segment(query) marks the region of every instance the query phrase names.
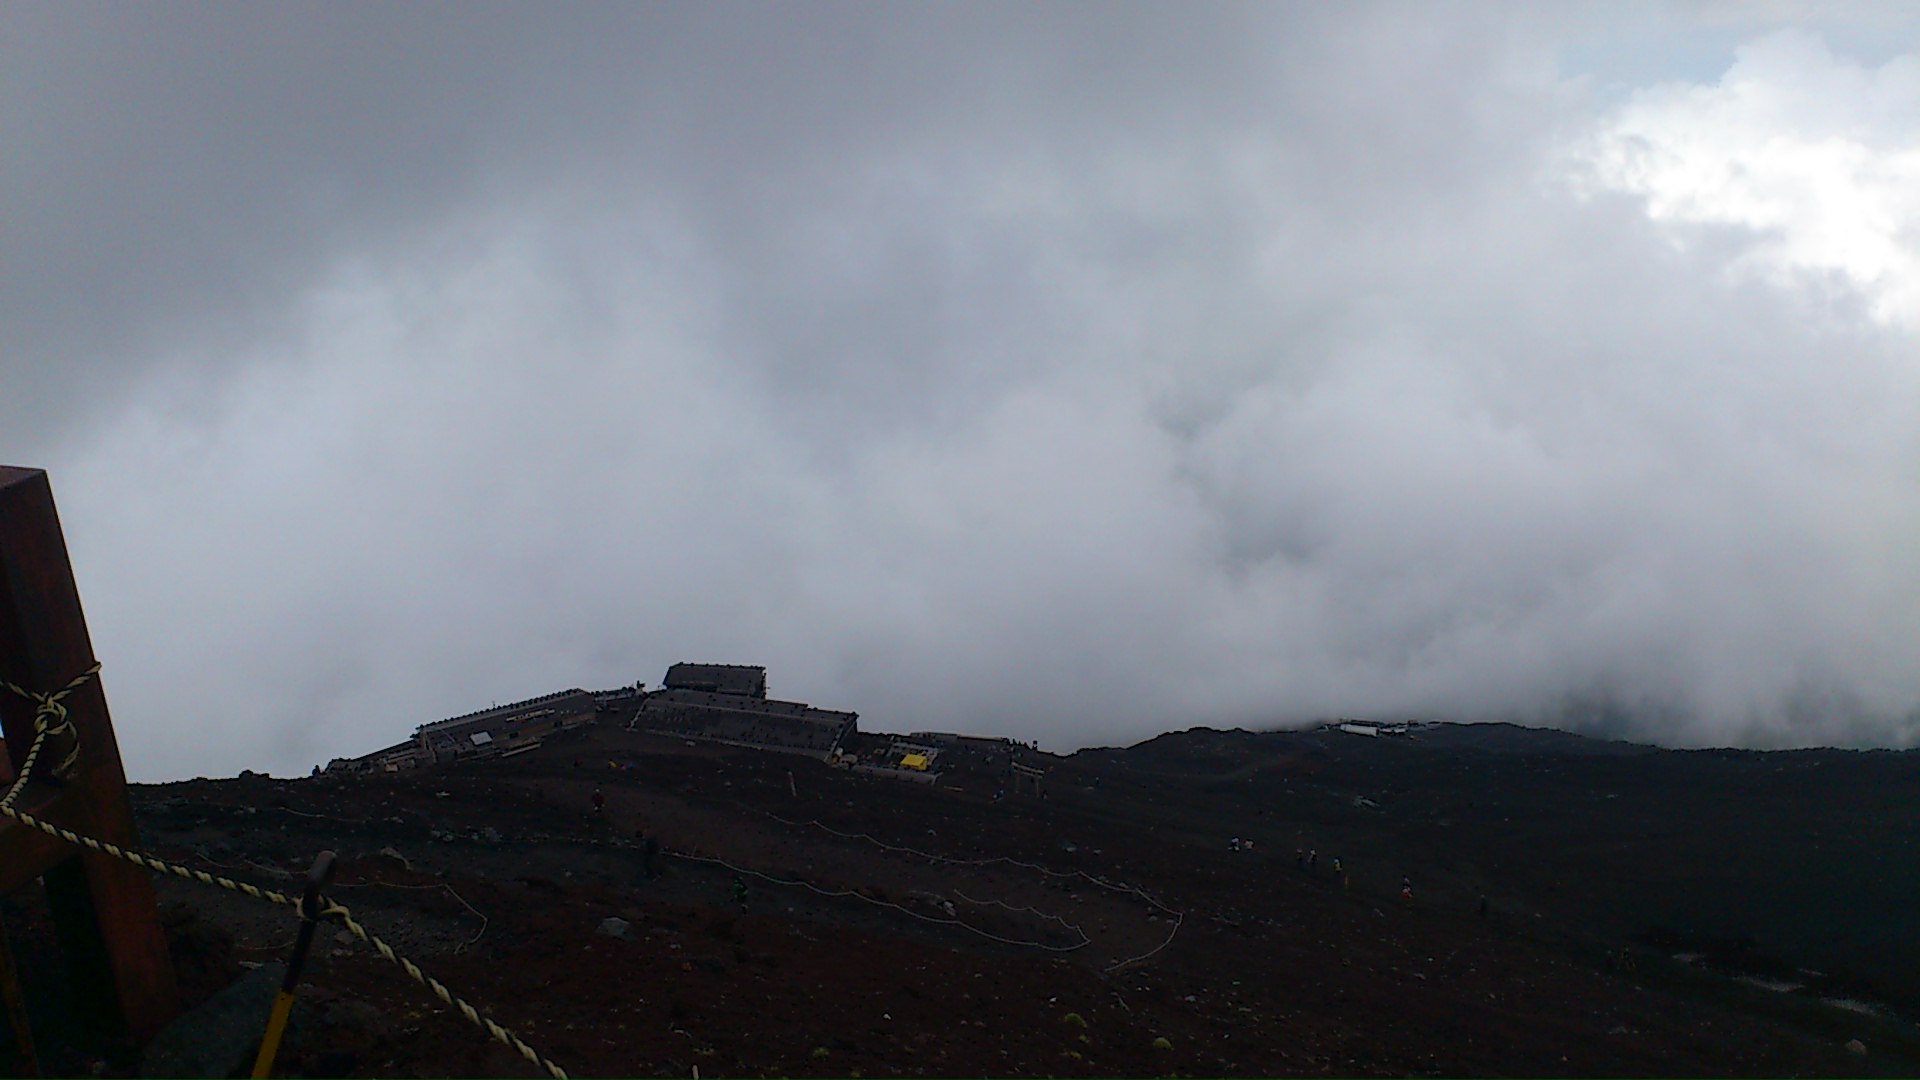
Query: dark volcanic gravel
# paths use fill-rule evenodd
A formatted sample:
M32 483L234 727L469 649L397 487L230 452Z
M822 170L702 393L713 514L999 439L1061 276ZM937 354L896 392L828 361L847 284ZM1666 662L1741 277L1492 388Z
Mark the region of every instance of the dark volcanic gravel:
M1807 831L1844 847L1839 810L1797 818L1788 841L1738 843L1796 790L1823 806L1820 769L1855 791L1914 873L1914 762L1773 755L1721 760L1497 731L1436 733L1422 745L1320 735L1186 732L1130 749L1051 759L1046 798L990 795L1003 781L984 771L932 787L836 771L815 760L588 728L516 758L387 778L195 781L135 789L145 843L166 857L288 890L322 847L341 854L335 897L422 966L576 1075L766 1076L1645 1075L1903 1075L1916 1067L1898 970L1915 956L1870 946L1904 931L1878 908L1902 880L1860 890L1855 910L1832 887L1802 888ZM321 928L280 1074L392 1076L538 1075L367 949ZM185 998L200 1001L247 968L286 955L291 914L188 882L158 882ZM127 1072L130 1059L61 1019L59 973L42 899L22 893L4 904L52 1072ZM646 880L632 836L643 827L664 841L663 876ZM1846 920L1842 933L1772 933L1770 921ZM1724 899L1758 892L1779 906L1828 905L1804 916ZM1822 995L1871 1002L1879 1017L1826 1003ZM595 932L609 917L627 924L620 937ZM1297 867L1294 849L1312 847L1318 864ZM608 795L604 815L589 810L595 787ZM1228 851L1233 835L1255 840L1253 851Z

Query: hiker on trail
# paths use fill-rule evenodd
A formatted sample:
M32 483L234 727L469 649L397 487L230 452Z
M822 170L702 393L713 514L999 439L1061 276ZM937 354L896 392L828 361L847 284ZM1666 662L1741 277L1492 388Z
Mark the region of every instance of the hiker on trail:
M1401 899L1406 903L1411 904L1413 900L1413 894L1409 877L1403 875L1401 891Z
M747 908L748 889L743 879L736 875L732 882L731 890L733 899L740 907L743 913Z
M1305 850L1301 848L1296 848L1295 859L1296 866L1304 870L1306 863L1305 864L1306 855Z
M1241 843L1239 838L1236 836L1230 839L1229 846L1230 851L1238 852L1241 848Z
M595 815L600 814L604 811L605 797L602 791L595 789L592 793L591 798L592 808Z
M1308 853L1307 865L1310 870L1317 866L1317 849L1310 849Z
M1343 871L1343 863L1341 858L1336 856L1332 860L1331 866L1336 877L1342 875Z
M640 849L643 873L646 880L653 880L659 876L657 861L660 849L657 839L642 830L636 830L635 839Z

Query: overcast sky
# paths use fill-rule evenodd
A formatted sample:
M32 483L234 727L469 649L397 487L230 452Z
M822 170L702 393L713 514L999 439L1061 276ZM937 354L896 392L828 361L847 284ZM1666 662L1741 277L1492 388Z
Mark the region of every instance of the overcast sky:
M1920 737L1920 16L1910 4L1477 5L35 5L13 2L0 39L0 461L50 470L130 775L143 781L256 769L284 774L398 741L424 721L568 687L657 681L675 659L767 664L773 694L859 711L867 729L947 728L1037 738L1046 749L1122 743L1192 724L1273 726L1335 715L1521 720L1678 745L1913 745Z

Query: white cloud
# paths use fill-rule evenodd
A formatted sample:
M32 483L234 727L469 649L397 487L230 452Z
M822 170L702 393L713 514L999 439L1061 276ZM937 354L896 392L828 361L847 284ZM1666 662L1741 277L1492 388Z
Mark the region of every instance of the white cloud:
M1364 711L1589 723L1668 743L1914 740L1920 654L1920 372L1897 290L1912 244L1883 225L1900 207L1901 66L1863 69L1790 37L1755 44L1726 81L1657 91L1610 113L1542 66L1557 50L1480 9L1456 17L1412 9L1201 9L1189 17L1033 15L1014 36L990 9L967 6L745 27L708 14L655 25L633 8L528 26L476 15L453 48L428 20L393 27L390 64L358 47L366 25L308 26L145 72L152 124L270 73L307 73L259 97L244 137L193 144L219 161L149 188L175 141L155 135L132 167L71 195L45 176L37 223L144 191L165 209L128 234L107 221L61 256L62 281L98 279L167 314L168 333L112 303L13 301L39 319L0 360L47 382L121 387L88 413L19 381L5 430L10 457L51 466L132 772L141 778L305 765L398 739L423 720L565 686L650 680L678 658L768 663L776 692L858 710L876 727L984 727L1061 746L1126 740L1193 723L1269 723ZM1753 148L1842 138L1862 149L1807 169ZM302 230L276 193L356 192ZM343 89L330 62L273 51L317 39L364 61ZM425 142L314 104L379 102ZM99 360L65 372L81 314L101 320ZM1587 199L1569 196L1565 144L1584 139ZM1830 250L1821 213L1866 239ZM318 124L336 140L320 155L294 134ZM1864 196L1835 206L1816 178ZM507 94L480 69L517 72Z
M1649 214L1672 223L1740 226L1766 237L1742 266L1779 275L1838 274L1869 297L1875 317L1920 328L1920 56L1903 55L1873 69L1832 53L1818 37L1788 29L1741 47L1732 68L1714 85L1669 84L1639 92L1611 118L1584 151L1597 185L1646 197Z

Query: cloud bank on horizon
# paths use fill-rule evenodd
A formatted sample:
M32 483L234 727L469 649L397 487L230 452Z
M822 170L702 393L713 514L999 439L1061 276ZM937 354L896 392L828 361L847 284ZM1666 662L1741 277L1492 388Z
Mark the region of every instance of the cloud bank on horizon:
M674 659L768 664L775 694L860 710L865 726L1011 733L1053 749L1119 743L1194 724L1274 726L1339 714L1518 720L1678 745L1915 745L1920 726L1920 29L1897 8L1851 8L1011 7L977 5L517 8L17 6L1 41L0 459L50 469L131 775L148 780L259 769L285 773L396 741L424 721L568 686L654 681Z

